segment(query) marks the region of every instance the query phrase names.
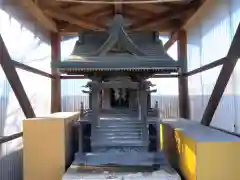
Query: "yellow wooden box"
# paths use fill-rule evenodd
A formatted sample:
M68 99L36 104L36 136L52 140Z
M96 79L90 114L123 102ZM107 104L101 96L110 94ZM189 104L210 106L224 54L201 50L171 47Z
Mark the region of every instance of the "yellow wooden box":
M71 139L72 121L79 119L79 113L73 113L65 112L63 113L55 113L45 117L37 118L27 119L23 121L23 166L24 180L60 180L62 177L66 169L66 166L70 165L70 161L72 153L71 146Z
M182 173L183 177L187 180L240 180L240 172L239 168L240 156L240 138L225 133L208 127L203 126L198 123L180 119L182 120L168 120L164 121L160 128L160 134L162 135L161 142L161 148L166 154L171 164Z

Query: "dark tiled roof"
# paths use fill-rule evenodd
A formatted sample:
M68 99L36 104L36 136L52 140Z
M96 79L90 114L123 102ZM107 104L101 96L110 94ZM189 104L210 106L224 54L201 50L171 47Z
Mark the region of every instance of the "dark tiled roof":
M105 43L109 36L106 32L90 32L83 35L81 41L79 40L76 44L73 51L71 56L66 60L62 62L57 64L53 64L53 67L57 67L61 72L66 73L74 73L96 71L143 71L141 70L148 71L152 70L154 71L167 73L172 72L176 72L178 68L178 62L175 61L164 52L162 42L157 40L156 39L151 32L137 32L128 34L130 38L133 42L145 55L134 55L127 52L116 52L108 51L106 55L94 55L94 53L98 52L99 48Z
M154 37L152 32L137 32L133 33L129 33L129 36L136 45L146 54L151 57L152 56L156 57L157 56L162 56L164 52L163 51L161 41L156 41ZM90 54L97 51L107 39L108 37L108 33L102 32L96 32L92 33L90 32L85 34L84 35L82 42L83 41L82 43L76 43L75 47L72 53L72 55L83 55Z

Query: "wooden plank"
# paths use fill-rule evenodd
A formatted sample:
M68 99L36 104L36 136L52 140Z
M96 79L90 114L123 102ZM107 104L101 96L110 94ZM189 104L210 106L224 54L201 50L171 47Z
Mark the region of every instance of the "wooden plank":
M130 12L137 14L134 16L139 17L139 14L145 18L147 18L152 17L156 15L157 14L152 11L148 10L147 10L144 8L139 8L138 6L132 5L128 4L130 5L128 5L125 7L124 8L124 12L125 10L128 11L132 11Z
M188 119L189 117L190 119L190 108L189 104L188 85L188 78L182 75L187 71L187 37L185 29L178 32L179 41L178 39L178 61L180 62L182 71L178 79L179 85L178 84L179 90L179 107L180 117Z
M66 21L72 24L74 24L82 28L84 28L94 30L105 30L106 28L105 26L100 24L101 23L95 22L91 22L93 21L86 18L82 18L73 16L69 14L65 11L61 10L57 11L51 10L45 10L46 13L50 16L59 20Z
M210 98L207 106L204 112L201 122L204 125L209 126L211 122L215 112L222 97L226 87L232 74L238 60L240 56L240 50L239 52L240 42L240 24L239 24L231 45L227 56L227 60L224 61L223 65L216 83Z
M17 68L30 72L43 76L54 79L55 77L52 75L48 73L37 69L24 64L20 63L16 61L14 61L12 60L13 65Z
M89 12L85 14L83 14L83 18L84 17L88 18L94 16L94 18L102 16L108 14L109 12L113 12L112 8L110 7L112 6L106 6L99 8L96 10Z
M130 29L135 30L141 30L148 26L162 22L175 17L180 15L181 14L193 9L197 6L196 5L195 1L192 2L185 6L174 9L169 10L164 12L162 12L153 17L147 19L134 24L129 27Z
M19 77L9 54L2 38L0 34L0 63L4 72L15 95L21 107L23 112L27 118L30 118L35 117L35 114L30 102L26 93Z
M52 75L56 78L51 80L51 111L52 113L61 111L61 83L60 76L57 70L58 69L52 68ZM52 59L52 63L60 62L61 60L61 49L60 45L61 39L60 35L57 33L52 33L51 36L51 43Z
M188 72L183 74L185 76L190 76L204 71L214 68L223 64L227 59L225 56L224 58L222 58L206 65L202 66L201 67Z
M36 20L46 29L52 32L56 32L58 31L57 28L56 23L50 18L46 16L43 12L33 1L29 0L20 0L22 5Z

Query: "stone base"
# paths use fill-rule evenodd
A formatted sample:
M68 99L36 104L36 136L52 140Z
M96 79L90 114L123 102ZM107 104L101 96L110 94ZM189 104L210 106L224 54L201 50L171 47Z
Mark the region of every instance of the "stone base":
M76 166L72 165L63 176L62 180L181 180L180 176L173 170L170 167L168 170L164 169L160 169L152 172L118 172L111 172L107 170L111 169L115 167L103 168L105 169L104 171L102 167L85 167L84 170L80 166Z

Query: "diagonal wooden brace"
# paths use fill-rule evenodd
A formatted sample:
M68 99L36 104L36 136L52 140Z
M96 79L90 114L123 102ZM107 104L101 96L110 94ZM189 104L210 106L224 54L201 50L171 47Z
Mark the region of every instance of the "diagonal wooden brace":
M16 70L14 65L13 64L13 63L2 38L0 34L0 63L5 74L9 82L22 109L22 110L27 118L31 118L35 117L35 114L33 109L29 100L22 84Z
M213 118L215 112L222 97L229 80L233 72L237 62L240 56L240 50L239 52L240 42L240 24L239 24L236 32L231 45L228 53L226 58L228 59L224 61L224 62L218 78L210 98L207 106L203 115L201 122L204 125L209 126Z

